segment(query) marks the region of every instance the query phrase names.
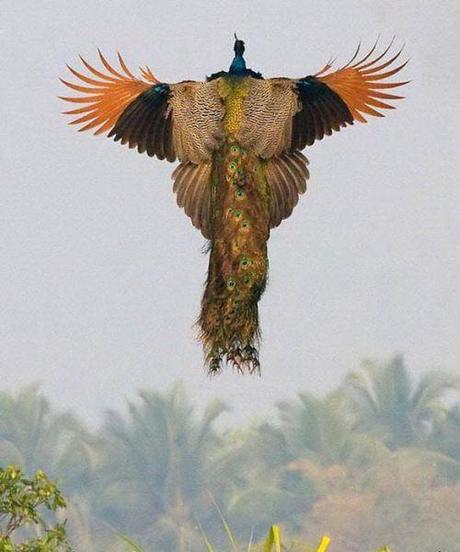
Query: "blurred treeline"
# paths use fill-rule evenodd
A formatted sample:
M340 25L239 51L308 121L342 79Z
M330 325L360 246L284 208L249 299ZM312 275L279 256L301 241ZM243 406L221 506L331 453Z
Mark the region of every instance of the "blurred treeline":
M387 543L392 550L426 552L454 550L460 541L460 411L457 379L436 372L417 379L406 367L400 355L382 364L367 361L357 373L352 373L331 393L321 398L304 390L290 400L274 405L274 422L254 422L238 429L218 429L218 421L229 406L219 401L211 402L200 415L180 382L165 394L146 388L130 403L126 414L108 411L102 428L90 432L73 413L55 413L37 386L30 386L15 394L0 391L0 466L15 462L30 474L41 468L57 481L69 503L67 531L78 552L126 551L116 532L127 534L150 552L203 552L202 530L224 552L228 545L214 500L219 506L233 533L247 544L252 531L255 542L266 533L272 523L280 523L288 540L315 543L323 533L332 536L331 552L366 552Z

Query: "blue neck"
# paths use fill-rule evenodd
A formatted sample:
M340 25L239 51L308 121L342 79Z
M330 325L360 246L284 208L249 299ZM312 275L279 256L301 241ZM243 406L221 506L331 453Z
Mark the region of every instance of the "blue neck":
M235 56L230 67L229 72L230 74L241 75L242 75L246 73L246 63L242 55L235 55Z

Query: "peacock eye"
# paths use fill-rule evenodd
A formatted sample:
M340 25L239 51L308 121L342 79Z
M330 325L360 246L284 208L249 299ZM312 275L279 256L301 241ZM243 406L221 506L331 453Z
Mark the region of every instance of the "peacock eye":
M237 190L235 194L237 199L241 199L245 197L245 193L241 188L237 189Z
M240 264L241 268L246 269L250 264L250 260L248 258L244 257L240 260Z
M250 228L250 223L248 221L244 221L242 224L242 227L246 229L249 228Z
M252 280L250 276L246 276L243 281L244 281L244 283L248 285L249 284L250 284Z
M231 153L235 155L239 153L240 149L236 145L232 145L230 149Z
M241 218L242 214L241 211L237 210L235 211L234 212L235 219L236 217L237 219Z
M235 288L236 284L235 280L233 278L229 278L227 281L227 288L231 290Z
M237 164L233 161L229 163L229 169L232 173L233 172L236 170L237 166Z

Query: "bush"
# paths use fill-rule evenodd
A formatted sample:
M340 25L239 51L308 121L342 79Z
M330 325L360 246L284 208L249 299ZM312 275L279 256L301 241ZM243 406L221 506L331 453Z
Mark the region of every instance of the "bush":
M43 471L37 471L33 478L29 479L24 476L19 468L9 465L6 469L0 468L0 552L65 552L72 551L67 541L64 524L56 523L50 527L45 521L44 515L66 507L66 503L57 487L51 482ZM15 542L21 537L25 539L20 543ZM33 535L29 534L33 531Z

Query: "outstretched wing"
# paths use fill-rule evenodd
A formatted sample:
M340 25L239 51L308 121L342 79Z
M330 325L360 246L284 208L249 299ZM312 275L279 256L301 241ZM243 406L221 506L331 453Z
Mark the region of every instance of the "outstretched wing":
M68 88L79 93L79 96L61 97L64 101L82 106L63 112L74 117L69 124L74 125L80 125L79 131L94 130L95 135L104 133L113 136L115 127L125 112L133 111L133 104L144 104L146 110L155 116L153 123L160 119L166 119L167 100L170 93L169 86L159 82L148 67L141 70L142 78L137 78L129 71L120 54L118 56L120 67L119 71L113 68L99 50L99 55L104 72L95 68L82 58L80 58L86 70L84 74L67 65L69 72L81 82L75 83L60 79ZM166 139L150 125L149 129L149 138L143 146L149 155L161 155L161 149L158 144ZM129 143L130 147L135 147L135 132L129 133L125 131L124 135L117 137L124 143ZM170 157L174 161L175 155L171 147L166 147Z
M127 67L122 58L118 53L120 68L116 70L99 51L100 60L103 66L102 72L80 58L87 72L83 73L68 66L69 71L81 82L75 83L61 79L66 86L80 94L78 96L62 97L65 101L81 106L63 113L74 116L70 124L81 126L80 131L94 130L94 134L105 134L143 153L173 162L177 157L188 169L185 173L193 183L200 182L199 186L185 186L188 182L182 170L173 174L181 176L179 185L174 188L178 193L178 204L185 207L194 224L207 233L208 222L203 218L208 211L207 205L208 199L207 190L211 173L208 166L214 151L221 146L224 136L223 122L224 108L218 93L218 81L204 82L185 81L175 84L160 83L148 67L141 69L141 77L134 76ZM189 189L193 196L187 197Z
M298 79L277 78L262 80L250 79L244 110L244 121L238 136L239 142L265 160L265 171L271 194L271 225L275 226L290 215L298 200L298 195L305 191L308 174L306 158L298 155L301 150L327 135L357 121L367 122L365 116L369 115L383 117L382 110L395 108L390 103L403 98L386 91L406 84L406 82L387 82L386 80L399 72L407 62L395 67L392 66L401 54L402 49L385 60L392 43L379 55L374 55L377 42L369 53L356 62L359 52L359 48L349 63L334 72L329 72L332 65L328 63L318 74Z
M224 115L224 109L217 90L217 82L198 82L186 81L175 84L160 83L148 67L141 69L141 78L135 77L129 70L119 53L120 70L113 68L100 51L99 57L106 72L102 72L80 58L88 73L82 73L68 66L69 71L82 82L77 84L61 79L66 86L78 92L79 96L61 97L64 101L84 105L63 113L76 116L69 124L81 126L80 131L94 129L96 134L106 133L110 137L132 148L137 147L139 152L174 162L177 156L181 161L191 161L195 163L211 159L213 151L219 147L223 136L222 120Z
M365 123L367 115L383 117L381 110L394 109L392 101L404 98L384 91L402 86L408 82L384 82L401 71L408 61L396 67L391 67L401 54L402 49L388 59L384 59L391 47L392 43L379 55L373 57L377 42L369 53L356 62L360 48L357 49L353 57L346 65L334 72L330 73L331 66L329 62L318 74L297 80L295 84L300 103L300 109L294 117L290 150L300 150L327 135L357 121Z

